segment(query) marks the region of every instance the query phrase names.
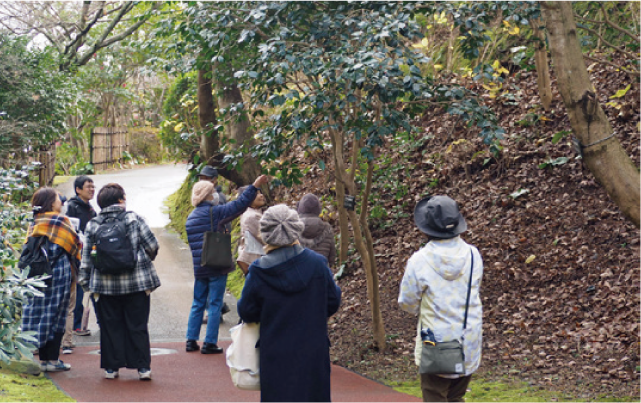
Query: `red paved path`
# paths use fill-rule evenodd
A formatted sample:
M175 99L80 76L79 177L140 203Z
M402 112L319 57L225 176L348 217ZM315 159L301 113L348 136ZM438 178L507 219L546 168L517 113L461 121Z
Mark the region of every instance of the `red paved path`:
M152 368L153 380L149 382L139 381L136 370L121 369L119 378L112 380L104 379L104 371L99 368L99 355L95 354L99 347L77 347L73 354L60 357L73 366L69 372L49 373L50 378L57 384L60 389L79 402L188 402L221 401L256 402L260 401L260 392L249 392L236 389L232 384L224 355L203 355L198 352L186 353L182 343L152 343L152 349L165 349L176 350L171 354L152 355ZM332 366L332 401L337 402L413 402L421 400L409 395L396 392L391 388L365 378L340 367ZM218 343L226 349L229 344L228 340Z

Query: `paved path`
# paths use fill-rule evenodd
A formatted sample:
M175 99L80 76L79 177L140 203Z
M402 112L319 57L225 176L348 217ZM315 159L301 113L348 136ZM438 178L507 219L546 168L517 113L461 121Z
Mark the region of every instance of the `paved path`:
M79 402L256 402L260 401L260 392L240 391L233 386L225 360L224 355L203 355L197 352L186 353L182 342L166 343L152 343L152 382L143 382L138 380L137 371L133 370L121 369L119 378L112 380L104 379L104 373L99 367L98 347L78 347L74 354L63 357L73 366L69 372L50 373L49 377L56 383L58 387ZM370 380L337 366L332 366L332 402L384 402L421 401L415 397L397 392L386 386ZM223 341L219 344L226 349L230 341Z
M161 209L162 199L179 187L187 172L182 166L157 166L110 174L93 176L97 189L109 182L119 182L126 190L128 208L144 215L160 243L160 252L154 263L163 285L151 294L151 308L149 328L152 345L152 364L153 380L149 382L139 382L136 370L120 369L120 378L113 380L104 379L104 371L100 368L99 345L99 328L92 313L89 327L93 335L86 337L73 336L78 347L73 354L60 357L73 367L67 372L47 374L61 389L78 402L147 402L260 401L260 392L240 391L234 387L223 355L203 355L198 352L190 353L185 352L185 333L192 296L194 279L190 251L175 233L162 227L168 222L167 214L156 211ZM387 401L421 401L415 397L397 392L391 388L363 377L340 367L332 366L332 401ZM237 323L236 300L229 294L224 297L232 311L225 315L220 331L219 345L225 349L230 345L229 328ZM72 185L67 183L59 186L59 190L69 197L73 195ZM201 340L206 332L203 325Z

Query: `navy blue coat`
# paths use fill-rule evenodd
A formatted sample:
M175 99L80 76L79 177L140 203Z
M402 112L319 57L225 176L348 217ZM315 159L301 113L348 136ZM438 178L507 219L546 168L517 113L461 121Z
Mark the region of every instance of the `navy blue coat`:
M188 241L192 254L194 269L194 274L196 278L205 278L226 274L234 270L233 264L228 270L219 271L207 266L201 266L201 262L202 246L204 238L204 232L211 231L212 227L210 216L210 209L213 205L211 201L204 201L197 206L189 215L186 222L186 229ZM213 206L212 213L214 231L218 231L219 222L223 224L242 214L251 204L255 198L257 193L257 188L250 184L245 191L234 201L220 205Z
M240 316L244 322L260 322L260 365L261 401L296 401L301 402L330 401L330 363L327 318L337 312L341 299L341 289L335 284L326 258L308 249L296 246L276 250L252 263L237 307ZM264 267L271 254L281 254L287 253L287 259L273 266Z

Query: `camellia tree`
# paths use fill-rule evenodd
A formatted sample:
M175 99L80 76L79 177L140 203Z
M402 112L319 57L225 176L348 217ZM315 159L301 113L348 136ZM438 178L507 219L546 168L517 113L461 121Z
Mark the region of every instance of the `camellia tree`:
M234 74L241 87L250 93L250 100L235 107L251 111L256 125L260 124L255 145L243 151L266 162L280 161L268 171L285 184L299 181L302 174L293 160L284 161L284 154L295 144L329 152L335 169L337 202L340 214L342 239L347 238L348 220L354 233L354 240L366 274L375 345L381 350L385 348L385 329L380 309L376 263L372 238L368 223L368 201L372 183L372 174L377 156L385 151L384 145L386 138L413 131L411 118L433 103L446 104L450 113L459 114L467 123L479 126L479 132L490 145L503 133L491 112L477 103L477 98L463 88L447 85L438 85L422 76L419 65L430 61L412 48L411 44L421 38L420 29L413 20L414 3L335 3L329 2L236 3L235 7L212 6L209 10L210 31L201 34L215 39L224 38L227 45L212 54L216 61L223 62L237 49L252 45L259 51L253 56L245 54L244 66ZM356 182L356 173L364 160L368 171L366 182L362 186ZM319 160L319 166L325 169L325 161Z

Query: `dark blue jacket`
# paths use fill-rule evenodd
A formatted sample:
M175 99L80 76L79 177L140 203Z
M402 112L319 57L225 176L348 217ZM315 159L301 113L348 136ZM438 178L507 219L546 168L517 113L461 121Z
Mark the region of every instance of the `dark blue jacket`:
M330 363L327 319L338 310L341 299L341 289L335 284L326 257L297 245L276 250L252 263L237 307L239 315L244 322L260 322L260 367L261 401L295 402L330 401Z
M212 212L213 225L214 231L218 231L219 224L221 224L220 232L224 231L223 226L227 222L242 214L251 204L255 198L257 193L257 188L251 185L234 201L220 205L214 206L211 201L205 201L199 204L189 215L186 222L186 229L188 241L192 253L194 269L194 274L196 278L206 278L226 274L234 270L234 265L227 270L217 270L200 264L204 232L213 230L210 218L210 208L213 206Z

